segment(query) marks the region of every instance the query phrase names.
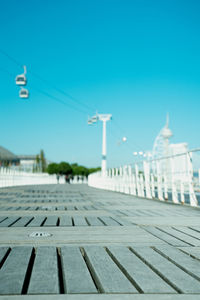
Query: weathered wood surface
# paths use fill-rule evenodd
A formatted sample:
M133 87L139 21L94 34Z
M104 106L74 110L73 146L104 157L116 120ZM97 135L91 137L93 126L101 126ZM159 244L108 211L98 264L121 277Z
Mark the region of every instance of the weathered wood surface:
M63 279L64 291L70 294L81 294L79 293L86 294L96 294L97 292L97 288L96 288L92 278L79 248L77 247L62 247L61 250L61 259L63 270Z
M53 247L50 246L46 247L38 247L36 251L35 261L34 259L32 271L30 275L30 283L28 287L28 294L58 294L59 292L58 269L57 256L57 252L56 247Z
M200 210L189 207L139 198L128 195L89 188L84 185L67 185L62 185L14 187L0 190L0 299L27 300L63 299L76 300L127 300L131 299L138 300L200 299Z

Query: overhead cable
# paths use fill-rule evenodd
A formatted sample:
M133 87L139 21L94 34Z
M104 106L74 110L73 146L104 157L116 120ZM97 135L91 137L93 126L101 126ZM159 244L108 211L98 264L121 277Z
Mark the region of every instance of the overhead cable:
M42 82L53 88L53 89L62 94L70 100L74 102L74 103L79 105L83 107L85 108L83 109L87 109L87 113L88 115L88 110L91 111L95 111L95 109L94 108L89 106L84 103L83 103L68 93L59 88L58 88L50 82L34 72L29 70L29 73ZM6 52L4 50L0 49L0 53L5 56L11 61L17 65L17 66L22 67L23 67L23 64L22 64L17 60ZM63 103L66 101L60 100L58 101ZM51 96L51 95L47 93L45 91L46 95L48 94L48 97ZM52 98L58 98L53 96L52 96ZM80 111L82 110L80 109L76 109ZM70 105L68 105L72 107L74 106Z

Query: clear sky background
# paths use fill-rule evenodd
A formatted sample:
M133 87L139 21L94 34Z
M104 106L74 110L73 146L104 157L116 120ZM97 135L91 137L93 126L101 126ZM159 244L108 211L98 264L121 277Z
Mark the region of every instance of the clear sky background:
M170 117L170 127L174 135L170 142L187 142L190 149L200 147L200 5L200 1L196 0L59 0L6 0L0 0L0 145L17 154L37 154L42 148L49 160L58 162L62 160L92 166L100 166L101 156L102 123L100 122L94 126L87 126L88 115L93 116L97 110L100 113L112 113L113 119L107 126L108 166L116 166L133 161L133 151L151 150L156 136L165 123L167 112ZM28 88L30 92L30 100L23 100L18 97L19 89L15 84L15 76L23 72L21 65L27 65ZM127 136L127 143L119 143L123 136ZM68 94L77 100L72 101Z

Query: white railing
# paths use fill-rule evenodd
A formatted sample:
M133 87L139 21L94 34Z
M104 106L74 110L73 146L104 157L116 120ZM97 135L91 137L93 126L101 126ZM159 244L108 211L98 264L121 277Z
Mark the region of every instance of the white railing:
M50 175L46 173L29 173L21 171L17 171L9 168L0 167L0 188L3 187L13 186L24 185L28 185L49 184L56 184L58 183L56 175ZM77 184L83 183L83 184L87 183L87 178L85 177L78 178L76 175L73 180L70 180L70 183ZM64 176L60 176L59 179L59 184L64 184L65 180Z
M23 185L43 184L52 184L57 183L57 180L55 175L50 175L46 173L29 173L21 171L17 171L7 168L2 168L4 167L0 168L0 187L14 186Z
M119 192L147 198L156 198L162 201L166 200L184 204L185 203L195 206L200 205L200 170L195 172L196 178L194 175L194 164L192 159L194 152L200 151L199 149L175 155L152 160L146 160L138 162L132 165L126 165L122 167L109 169L106 173L106 176L102 176L101 172L96 173L89 175L88 181L88 185L97 188Z

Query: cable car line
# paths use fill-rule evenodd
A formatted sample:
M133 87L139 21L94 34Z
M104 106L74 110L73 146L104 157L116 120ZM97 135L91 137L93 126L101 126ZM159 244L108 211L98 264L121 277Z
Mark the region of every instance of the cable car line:
M1 67L0 66L0 71L6 73L12 77L13 78L16 76L14 75L16 74L12 73L6 69L5 69Z
M124 135L125 130L118 124L118 121L117 123L115 118L113 121L114 126L117 128L118 132L119 131ZM135 148L141 149L144 147L142 147L136 143L132 141L131 140L131 144L135 147L132 148L131 146L132 150ZM129 143L126 143L127 146L130 147ZM125 136L127 136L126 134Z
M81 102L74 97L68 93L67 93L59 88L58 88L50 82L47 80L43 78L34 72L32 71L28 72L33 75L33 76L37 78L41 81L50 86L58 92L62 94L74 102L77 103L82 106L88 110L92 111L92 113L95 109L91 107L88 106L88 105Z
M38 88L31 86L31 89L35 90L40 93L50 98L55 101L64 105L68 107L84 114L84 116L87 112L80 109L60 99L59 98L52 95L47 92L44 91ZM0 67L0 71L4 71L2 72L6 73L12 78L16 75L7 70ZM24 98L26 97L22 97L20 98Z
M19 62L14 58L10 56L10 55L0 48L0 53L7 57L9 59L13 62L20 67L24 67L22 66L24 65Z
M53 100L66 106L72 109L82 113L85 115L87 113L81 109L78 108L72 105L67 103L59 98L50 94L49 93L35 87L33 87L33 89L46 96Z
M72 101L76 104L77 104L87 109L87 111L82 109L83 108L78 108L64 101L57 97L50 94L49 93L37 88L33 87L30 87L33 89L53 100L70 108L84 114L88 114L88 110L93 111L95 111L95 109L81 102L71 95L59 88L58 88L53 84L39 75L32 71L29 71L29 75L30 74L42 82L52 87L52 88ZM26 74L26 70L24 70L24 74L18 75L17 74L16 80L16 84L20 86L19 97L23 99L25 99L29 98L29 91L21 86L26 86L27 81ZM24 65L22 64L3 50L1 49L0 48L0 53L5 56L11 61L21 68L24 68ZM0 71L9 74L12 78L16 75L13 74L9 71L0 67ZM114 120L113 124L118 126L118 131L124 132L124 130L117 124L116 120ZM129 150L133 151L133 148L129 145L130 144L125 142L126 146L130 149ZM142 149L143 148L135 144L134 147L140 148ZM92 124L96 122L96 120L92 120L90 124ZM112 132L111 135L113 135Z
M69 99L75 103L82 106L83 107L90 111L94 111L95 110L94 108L87 105L76 99L76 98L62 90L53 85L52 83L47 80L43 78L39 75L32 71L29 71L29 74L33 75L33 76L41 81L46 84L50 86L58 92L62 94ZM7 57L7 58L13 62L18 66L21 67L25 67L20 62L11 56L6 52L0 48L0 53ZM88 114L88 111L87 112Z

